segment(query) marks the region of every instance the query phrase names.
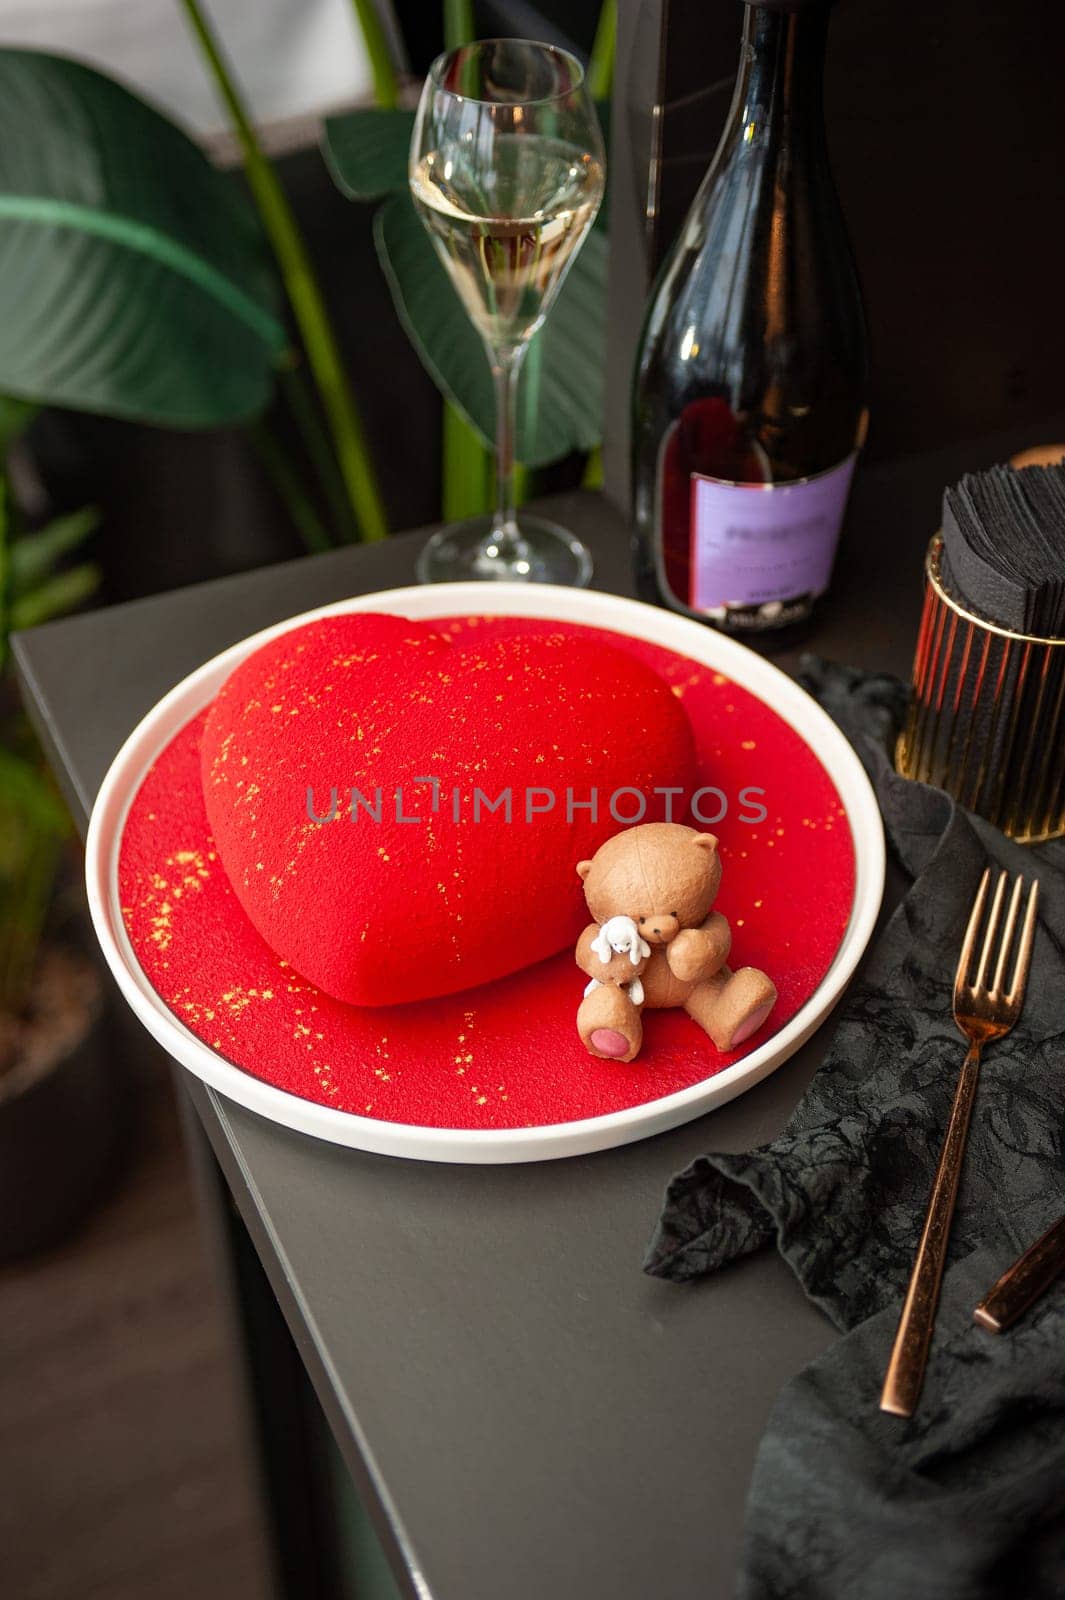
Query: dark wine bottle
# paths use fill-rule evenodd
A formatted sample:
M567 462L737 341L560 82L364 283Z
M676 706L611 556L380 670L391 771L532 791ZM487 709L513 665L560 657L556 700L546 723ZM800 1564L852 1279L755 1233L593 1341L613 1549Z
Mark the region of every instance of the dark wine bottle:
M830 0L748 0L736 89L720 145L652 293L638 356L634 401L633 462L634 509L642 583L668 605L754 642L803 623L828 585L854 465L866 431L867 337L860 288L828 160L822 106L823 65Z

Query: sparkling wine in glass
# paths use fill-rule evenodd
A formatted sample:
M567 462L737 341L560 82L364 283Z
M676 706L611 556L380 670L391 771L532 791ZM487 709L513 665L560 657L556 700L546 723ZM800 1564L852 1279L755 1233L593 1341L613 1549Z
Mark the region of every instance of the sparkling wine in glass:
M589 553L573 534L543 519L515 513L513 498L515 403L520 365L596 215L603 194L605 159L598 120L584 85L582 67L572 55L551 45L501 38L463 46L436 59L422 92L410 153L410 182L413 201L467 312L485 344L494 379L497 405L497 505L494 514L442 529L425 547L417 569L422 582L476 578L586 584L592 574Z

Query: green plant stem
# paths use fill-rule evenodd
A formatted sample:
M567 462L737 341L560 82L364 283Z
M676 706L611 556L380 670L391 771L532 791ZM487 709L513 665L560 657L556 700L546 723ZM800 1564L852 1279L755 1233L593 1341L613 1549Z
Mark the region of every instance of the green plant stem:
M284 366L280 373L280 387L309 458L317 473L338 533L344 542L358 541L358 526L337 461L323 432L320 415L302 365Z
M390 51L375 0L352 0L353 9L369 58L374 85L375 104L384 109L395 109L399 103L399 86Z
M264 153L217 40L197 0L179 0L231 118L243 153L246 176L278 263L328 421L341 473L365 540L383 539L388 532L383 503L365 439L362 423L342 365L335 338L314 270L288 201L273 166Z
M309 552L319 552L332 548L333 544L313 505L303 489L299 474L274 433L261 418L245 425L245 433L275 490L287 509Z
M608 99L612 90L617 28L617 0L603 0L590 56L587 77L588 91L594 101L604 101Z
M603 486L604 478L602 452L601 446L597 446L588 453L581 481L581 486L586 489L593 490L599 489Z
M445 521L486 514L491 508L493 499L493 455L460 412L445 397L443 416L442 512ZM443 37L445 50L451 51L475 40L476 32L472 0L443 0Z
M473 41L477 35L473 12L472 0L443 0L443 21L444 49L450 51Z
M477 433L453 404L445 398L442 419L442 515L446 522L483 514L491 509L493 488L492 456Z

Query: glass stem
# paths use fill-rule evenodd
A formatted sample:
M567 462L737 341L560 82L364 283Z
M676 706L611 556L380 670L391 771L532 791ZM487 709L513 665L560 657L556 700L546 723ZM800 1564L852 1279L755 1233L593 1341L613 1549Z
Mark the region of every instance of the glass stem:
M496 406L496 504L492 526L492 539L502 554L512 554L521 541L514 505L516 416L519 373L526 346L522 345L502 351L492 351L490 357L495 388Z

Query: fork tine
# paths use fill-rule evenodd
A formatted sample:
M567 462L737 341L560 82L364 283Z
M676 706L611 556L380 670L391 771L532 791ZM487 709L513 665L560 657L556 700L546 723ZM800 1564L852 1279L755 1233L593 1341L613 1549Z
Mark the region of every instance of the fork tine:
M1018 954L1009 990L1006 997L1010 1005L1020 1005L1023 999L1029 971L1035 932L1039 881L1034 879L1028 901Z
M1022 890L1024 886L1022 877L1019 873L1014 882L1005 928L1000 944L999 953L991 988L991 993L997 995L1001 993L1007 960L1012 945Z
M965 985L970 968L976 937L981 921L992 869L987 868L984 872L972 907L955 975L955 987L959 988Z
M987 929L981 953L979 966L973 987L978 990L984 986L995 944L1008 875L1007 871L1002 871L997 882Z

